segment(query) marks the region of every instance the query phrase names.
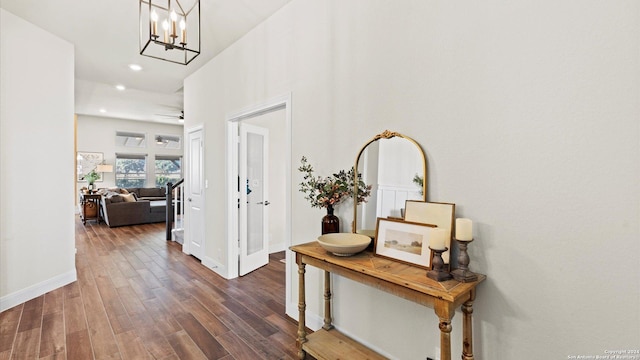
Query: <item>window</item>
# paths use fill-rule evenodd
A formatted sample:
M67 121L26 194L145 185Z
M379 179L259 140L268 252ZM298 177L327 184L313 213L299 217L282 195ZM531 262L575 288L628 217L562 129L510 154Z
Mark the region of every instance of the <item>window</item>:
M116 178L116 186L121 188L138 187L146 187L146 154L116 154L115 172Z
M142 148L146 147L146 135L143 133L135 133L131 132L117 131L116 136L115 143L116 141L116 146L129 147L133 147Z
M169 182L174 184L178 182L182 177L181 164L181 156L160 155L156 155L155 160L155 183L156 187L164 187Z

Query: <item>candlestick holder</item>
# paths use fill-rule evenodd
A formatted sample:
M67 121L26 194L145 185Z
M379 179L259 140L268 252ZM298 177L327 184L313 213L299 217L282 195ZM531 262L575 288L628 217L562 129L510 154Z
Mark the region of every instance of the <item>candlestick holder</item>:
M458 268L452 271L451 273L454 279L461 282L470 282L477 281L478 278L476 274L468 270L468 266L470 262L469 256L467 252L467 247L469 243L473 241L473 239L469 240L460 240L456 239L459 245Z
M427 272L427 277L428 277L439 282L452 279L452 275L444 270L444 262L442 258L442 253L448 250L448 248L440 249L434 249L429 247L433 252L432 266L432 270Z

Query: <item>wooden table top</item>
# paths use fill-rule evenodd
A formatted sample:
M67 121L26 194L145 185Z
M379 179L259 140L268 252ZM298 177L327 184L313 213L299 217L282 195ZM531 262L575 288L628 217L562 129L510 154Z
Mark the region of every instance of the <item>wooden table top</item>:
M394 285L413 290L419 293L450 302L456 303L487 277L482 274L478 274L478 280L474 282L464 283L453 280L438 282L427 277L427 269L375 255L370 251L366 250L360 253L346 257L333 255L320 246L317 240L309 243L292 246L291 250L301 255L307 256L304 262L330 271L343 269L347 271L354 272L369 276L373 279L381 280ZM309 261L308 257L316 260Z

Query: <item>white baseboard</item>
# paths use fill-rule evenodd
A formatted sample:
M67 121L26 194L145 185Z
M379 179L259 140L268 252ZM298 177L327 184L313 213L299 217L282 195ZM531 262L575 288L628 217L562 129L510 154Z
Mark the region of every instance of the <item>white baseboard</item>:
M42 295L46 293L73 282L77 280L77 274L75 268L74 270L57 276L13 293L0 298L0 312L4 311L13 307Z
M227 267L211 258L210 257L204 256L202 260L201 259L201 264L208 268L219 275L226 279L229 279Z
M201 261L201 264L213 271L219 275L226 279L230 279L231 278L228 272L228 268L219 262L209 257L205 256ZM278 248L277 246L275 251L271 251L270 247L270 253L284 251L284 244L280 244Z

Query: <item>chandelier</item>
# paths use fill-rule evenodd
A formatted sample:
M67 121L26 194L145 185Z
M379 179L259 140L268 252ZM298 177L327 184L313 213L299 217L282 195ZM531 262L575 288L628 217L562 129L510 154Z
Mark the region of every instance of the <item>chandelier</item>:
M200 0L139 0L140 51L141 55L185 65L192 61L200 52Z

